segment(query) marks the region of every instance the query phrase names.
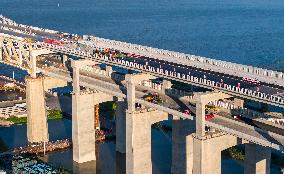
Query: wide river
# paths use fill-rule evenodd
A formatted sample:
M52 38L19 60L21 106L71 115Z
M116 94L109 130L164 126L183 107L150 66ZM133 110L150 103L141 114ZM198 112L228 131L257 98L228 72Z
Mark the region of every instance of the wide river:
M217 0L177 0L139 0L44 0L0 0L0 14L11 18L17 22L62 31L81 34L91 34L96 36L118 40L187 53L239 63L246 64L277 70L284 70L284 0ZM165 174L170 173L171 153L171 144L170 135L154 130L152 131L153 141L153 168L154 174ZM120 167L116 167L115 143L105 143L98 147L100 154L98 158L99 164L97 173L113 174ZM14 126L12 128L0 128L0 136L9 148L26 143L26 126ZM49 122L50 139L71 137L71 122L67 120ZM72 151L68 151L61 153L51 154L48 161L54 165L72 168ZM238 174L243 172L242 164L230 159L222 159L222 173ZM6 66L0 64L0 74L12 75L11 70ZM273 168L272 173L280 173ZM24 79L16 73L18 79Z

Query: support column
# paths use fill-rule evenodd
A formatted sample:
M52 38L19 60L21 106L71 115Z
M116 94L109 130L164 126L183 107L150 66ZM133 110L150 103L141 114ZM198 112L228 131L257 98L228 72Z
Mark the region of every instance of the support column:
M132 80L130 75L128 78L127 76L127 101L126 120L126 174L133 174L134 172L134 163L133 140L133 120L135 109L135 85Z
M171 81L167 80L163 80L162 87L162 91L165 92L166 92L166 90L171 88L172 84Z
M27 133L28 141L32 143L35 142L47 142L48 140L48 128L46 110L45 105L46 107L45 100L44 86L43 84L44 78L42 77L35 78L27 77L26 80L26 87L27 109Z
M235 98L234 99L234 106L240 109L243 108L244 108L244 100L243 99Z
M66 63L68 59L68 56L64 54L62 56L62 63L65 67L66 65Z
M80 67L76 66L73 66L73 92L76 93L80 93L80 83L79 79L80 75Z
M116 105L117 105L115 113L116 121L116 151L120 152L121 153L126 153L126 112L127 104L123 99L118 101L117 100Z
M219 147L222 142L227 143L221 138L223 137L204 139L200 139L200 137L194 137L193 140L193 150L194 154L193 165L193 174L206 174L210 173L215 174L221 174L221 152L220 147Z
M196 134L197 136L201 136L201 137L205 136L205 103L201 101L197 101L196 104Z
M0 49L0 59L2 62L3 58L3 49L1 44Z
M150 121L151 117L155 117L155 114L151 114L150 112L145 112L147 113L132 113L131 115L133 127L132 133L131 138L132 136L132 141L130 144L130 148L127 143L126 154L126 173L129 174L151 174L152 172L151 148L151 123Z
M195 122L190 120L186 120L174 119L176 120L172 120L172 163L171 172L174 174L192 174L193 168L193 134L195 131Z
M19 60L19 65L22 66L23 59L22 50L22 44L21 43L17 43L19 44L19 54L18 52Z
M3 60L3 40L4 39L0 38L0 61Z
M110 78L113 71L112 66L106 65L106 73Z
M73 152L73 160L78 163L82 163L91 161L96 160L95 147L95 142L94 115L94 94L92 93L76 93L72 95L72 130Z
M270 172L270 167L271 153L271 149L268 147L266 147L259 145L251 143L245 145L245 156L246 154L244 165L244 173L247 174L269 174Z
M31 68L31 76L32 78L36 78L36 54L35 56L33 52L30 47L30 54Z

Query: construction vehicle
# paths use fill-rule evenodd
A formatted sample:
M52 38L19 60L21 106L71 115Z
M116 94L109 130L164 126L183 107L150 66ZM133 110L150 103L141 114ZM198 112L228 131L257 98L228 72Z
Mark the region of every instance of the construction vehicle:
M221 108L213 106L210 106L206 105L205 108L206 111L215 111L216 112L221 110Z
M164 102L163 101L160 97L158 93L148 93L147 95L143 96L143 99L146 101L157 104L160 103Z
M34 42L35 41L31 38L24 38L24 41L30 44Z

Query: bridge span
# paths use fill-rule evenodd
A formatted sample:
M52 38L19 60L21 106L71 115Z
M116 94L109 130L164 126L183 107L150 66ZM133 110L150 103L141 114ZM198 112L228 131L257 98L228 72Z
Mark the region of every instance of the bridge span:
M151 124L171 118L173 124L172 141L172 173L199 174L221 174L221 152L230 147L240 144L246 144L245 174L268 174L270 170L270 148L283 151L284 135L282 127L273 123L262 122L262 125L251 117L249 122L239 120L234 118L233 108L226 111L227 117L218 112L211 114L206 112L206 106L211 102L228 99L233 102L240 111L245 110L243 100L247 99L284 108L284 88L283 73L242 65L147 47L87 36L83 38L65 33L18 24L3 18L0 22L0 62L28 70L30 76L26 77L28 122L27 133L29 142L48 142L48 128L46 120L45 101L45 91L51 88L66 85L68 81L73 83L72 104L72 126L73 160L80 164L96 160L95 149L94 106L107 101L113 101L117 102L116 119L116 151L126 154L126 174L139 174L152 173L151 152ZM206 92L187 91L174 88L171 83L175 81L204 88ZM143 81L148 81L157 78L162 78L161 89L143 86ZM118 73L113 70L115 66L130 70L127 74ZM146 97L149 93L159 97L159 102L147 100ZM242 117L250 117L249 112L241 112ZM106 64L106 69L100 69L99 64ZM61 59L51 58L54 54ZM183 112L190 109L190 114Z

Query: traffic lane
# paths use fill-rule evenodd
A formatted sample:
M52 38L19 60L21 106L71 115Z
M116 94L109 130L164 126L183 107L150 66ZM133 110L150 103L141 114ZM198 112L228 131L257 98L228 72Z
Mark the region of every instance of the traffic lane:
M221 83L222 84L228 84L236 86L239 86L240 88L244 88L252 90L266 93L271 95L284 92L284 90L281 90L273 87L267 86L263 83L262 82L260 86L249 82L245 81L238 77L229 76L224 74L208 71L190 67L171 63L145 57L141 56L143 57L137 58L132 58L130 57L120 58L131 62L135 62L144 65L148 65L152 67L159 68L170 71L194 76L200 78L204 78L205 76L205 79ZM95 49L89 49L83 48L81 50L85 49L89 52L91 52Z
M239 115L238 113L234 114L226 113L221 111L216 114L219 116L224 117L240 123L247 124L254 127L271 132L273 132L280 135L284 136L284 129L278 128L274 126L260 122L256 120L245 117L244 116L239 118L233 118L234 115Z
M226 84L231 85L238 86L238 82L241 88L244 88L252 90L257 91L257 87L259 88L259 92L265 92L266 94L275 95L275 94L284 92L284 90L268 86L264 85L266 84L261 84L260 86L244 81L240 78L236 77L235 78L228 76L220 74L215 73L210 71L204 71L196 69L190 67L180 66L182 65L175 66L175 65L168 62L163 62L163 63L156 61L149 61L145 60L142 58L131 58L127 57L125 58L121 58L121 59L132 62L138 63L147 66L147 65L152 67L159 68L170 71L187 75L191 75L200 78L204 78L204 74L207 80L218 82L221 84Z
M156 62L159 66L154 65L154 67L158 67L161 65L160 67L164 66L162 65L171 65L175 68L181 67L203 73L216 75L222 78L228 79L232 79L240 81L241 84L245 86L244 87L247 87L247 85L255 87L258 86L251 83L252 82L245 81L240 77L235 76L221 73L213 71L197 68L194 67L194 64L192 67L183 65L160 60L143 56L139 56L141 57L132 58L134 57L126 57L125 59L129 60L127 61L133 61L129 59L134 59L134 61L141 63L144 61L151 62L151 63ZM260 82L260 85L263 86L270 86L277 89L280 88L284 89L284 87L268 84L264 82ZM202 77L203 76L198 76L200 74L194 74L197 75L198 77ZM226 83L226 81L223 82ZM123 53L126 54L128 53ZM237 82L236 85L237 87ZM218 79L220 79L219 77ZM244 86L240 86L242 87ZM142 59L142 62L141 61ZM173 68L172 69L173 71Z
M9 31L1 29L0 28L0 33L6 34L18 37L25 38L29 38L38 39L41 37L36 36L32 36L28 34L13 32L15 31Z
M122 58L122 59L134 62L138 61L140 61L136 63L140 63L143 65L149 65L153 67L160 67L168 70L175 71L175 70L180 73L186 74L190 74L200 78L203 78L204 74L204 72L201 72L193 71L187 67L184 67L180 66L176 67L170 64L160 64L160 63L156 61L152 61L146 62L145 60L141 59L137 59L126 57L124 58ZM208 73L210 74L206 74L206 79L211 80L217 82L220 80L220 82L231 84L236 84L240 83L240 86L245 88L247 89L251 89L256 91L255 87L253 87L257 85L250 84L243 81L239 81L239 80L226 77L225 76L221 78L220 77L215 75L216 74ZM274 91L270 90L266 91L266 94L270 94L271 95L275 94ZM260 92L262 89L262 87L260 87ZM283 92L279 90L278 90L277 92ZM224 77L224 81L223 79Z
M266 133L258 131L254 128L250 126L243 126L235 123L233 120L231 121L226 120L216 117L211 119L206 120L206 122L209 122L214 123L233 130L244 134L249 135L256 138L276 144L282 146L284 145L284 137L280 135L279 136L271 135L270 136L269 132Z
M50 38L54 37L59 38L59 36L58 35L53 33L49 33L45 31L41 31L30 28L25 28L23 27L10 25L6 24L0 23L0 26L8 27L14 29L25 31L25 30L29 30L33 33L37 35L39 35L39 37L46 37Z

